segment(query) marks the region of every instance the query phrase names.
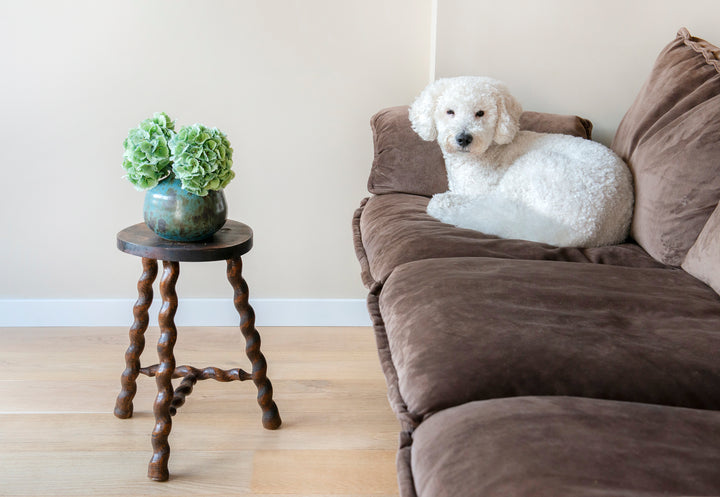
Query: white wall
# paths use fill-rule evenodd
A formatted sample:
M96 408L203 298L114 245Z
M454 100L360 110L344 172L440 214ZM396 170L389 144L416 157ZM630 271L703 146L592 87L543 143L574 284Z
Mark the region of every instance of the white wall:
M109 299L96 308L98 319L106 316L115 299L134 299L140 260L115 250L115 232L140 220L143 195L122 179L121 144L129 129L156 111L166 111L181 124L200 122L225 130L234 147L237 178L226 189L231 218L249 223L255 230L255 248L243 259L253 299L320 299L348 299L363 308L364 294L352 245L349 219L365 192L372 151L369 117L381 107L410 103L426 83L434 65L438 76L485 73L506 81L528 110L578 114L594 120L598 140L609 142L620 119L640 87L657 54L683 25L697 35L720 44L720 1L708 0L680 3L667 0L607 0L600 2L569 0L273 0L137 0L109 1L0 0L0 167L3 173L0 203L0 312L33 308L32 299L50 299L55 306L79 316L87 299ZM181 298L218 299L229 297L223 263L183 264L177 290ZM437 6L437 26L430 21ZM429 56L436 41L436 59Z
M143 195L122 178L122 142L130 128L156 111L165 111L181 125L199 122L225 130L234 148L236 178L226 189L230 217L250 224L255 232L255 248L245 258L245 274L254 298L365 298L351 239L351 215L366 193L366 182L373 154L369 118L382 107L407 102L426 84L430 53L430 1L404 0L221 0L138 0L108 1L0 0L0 164L2 168L0 268L0 299L55 299L134 298L141 261L114 248L116 231L142 220ZM182 264L178 292L181 297L227 297L232 292L224 276L224 263Z
M716 0L694 0L690 2L678 2L674 0L614 0L592 1L564 0L477 0L438 0L438 27L436 71L437 77L464 75L488 75L504 81L527 110L581 115L592 120L595 126L594 139L609 144L622 117L636 95L661 49L671 41L680 27L686 26L693 35L704 38L717 45L720 41L720 3Z

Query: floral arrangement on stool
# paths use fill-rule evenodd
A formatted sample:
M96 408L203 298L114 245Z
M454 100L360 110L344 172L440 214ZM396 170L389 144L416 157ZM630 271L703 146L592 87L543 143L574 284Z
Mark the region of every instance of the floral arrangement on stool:
M199 241L211 236L222 227L227 218L227 205L223 189L236 176L232 170L232 149L226 135L216 128L209 128L201 124L186 125L175 132L175 123L164 113L155 113L152 117L141 122L138 127L131 129L124 142L123 167L127 173L125 177L139 190L147 190L143 211L145 223L160 237L175 241Z

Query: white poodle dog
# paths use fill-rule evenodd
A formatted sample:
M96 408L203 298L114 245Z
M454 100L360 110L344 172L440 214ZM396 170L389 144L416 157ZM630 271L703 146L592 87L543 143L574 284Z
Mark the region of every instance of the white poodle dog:
M433 195L426 212L443 222L506 238L531 240L558 246L599 246L619 243L626 238L632 214L633 202L632 176L625 163L605 146L592 141L567 135L519 131L519 120L522 109L503 83L483 76L439 79L425 88L410 108L410 121L415 132L426 141L437 140L444 155L449 186L449 192Z

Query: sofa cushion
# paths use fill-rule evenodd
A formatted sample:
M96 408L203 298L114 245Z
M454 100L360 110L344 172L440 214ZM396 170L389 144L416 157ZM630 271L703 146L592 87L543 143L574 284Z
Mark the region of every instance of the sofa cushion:
M707 222L694 244L690 249L682 265L682 268L712 287L720 295L720 204L715 210Z
M662 51L641 91L621 122L612 145L613 150L629 164L634 176L636 198L631 233L637 242L654 257L667 264L679 266L720 199L720 50L705 41L692 37L684 27L679 32L675 40Z
M579 248L556 247L529 241L503 239L471 230L455 228L432 217L426 213L427 197L403 194L387 194L373 197L366 201L356 213L354 221L355 248L363 270L363 282L369 287L375 282L383 282L394 268L404 263L417 260L442 257L482 256L509 259L521 259L554 260L648 267L665 267L650 257L636 243L583 249Z
M679 269L636 268L605 265L481 258L455 258L418 261L398 266L388 278L379 295L379 312L383 321L398 392L407 411L406 419L419 419L434 412L474 400L527 395L568 395L712 409L720 409L720 297L704 284Z
M436 142L423 141L412 129L409 120L407 106L385 108L371 117L374 147L374 158L368 181L368 192L376 194L399 192L429 196L447 190L448 186L442 153Z
M411 462L415 490L418 497L460 496L549 497L657 497L671 495L720 495L720 412L566 397L520 397L471 403L439 413L426 420L413 434Z
M437 143L424 141L412 130L409 120L407 106L385 108L372 117L371 121L375 150L375 155L368 183L368 189L371 193L380 194L398 192L429 196L446 191L448 186L443 156ZM580 117L531 112L526 112L521 115L520 127L524 129L539 132L548 132L569 134L589 139L593 124Z

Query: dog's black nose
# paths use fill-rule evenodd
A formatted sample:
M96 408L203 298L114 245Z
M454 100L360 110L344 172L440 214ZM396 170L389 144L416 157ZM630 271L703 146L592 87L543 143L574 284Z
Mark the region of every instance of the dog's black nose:
M457 144L462 147L466 147L471 143L473 139L472 135L469 134L465 132L459 132L455 137Z

